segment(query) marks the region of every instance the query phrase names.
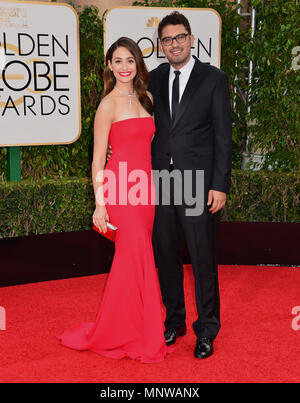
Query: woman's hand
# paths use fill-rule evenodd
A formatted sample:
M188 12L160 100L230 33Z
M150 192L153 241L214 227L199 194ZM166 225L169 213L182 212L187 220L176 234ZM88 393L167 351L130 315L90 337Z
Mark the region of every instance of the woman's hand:
M96 206L95 210L93 214L93 221L94 225L98 227L100 231L106 233L107 229L106 222L109 221L109 217L105 206Z
M108 143L106 156L106 160L107 162L110 158L112 154L112 149L110 144Z

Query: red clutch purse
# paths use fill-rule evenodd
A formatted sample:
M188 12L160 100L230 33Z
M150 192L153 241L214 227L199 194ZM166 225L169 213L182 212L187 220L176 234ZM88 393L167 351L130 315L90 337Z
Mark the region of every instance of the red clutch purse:
M118 228L111 224L112 223L106 222L107 228L106 234L98 228L98 227L93 224L93 230L94 230L102 235L112 241L115 241L116 232Z

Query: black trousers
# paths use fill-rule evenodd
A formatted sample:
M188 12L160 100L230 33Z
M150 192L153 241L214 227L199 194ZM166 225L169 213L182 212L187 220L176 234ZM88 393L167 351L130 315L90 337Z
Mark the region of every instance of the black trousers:
M166 316L165 325L166 329L173 327L176 328L185 324L186 316L183 282L183 264L182 253L185 237L192 265L195 284L195 297L198 316L192 325L197 338L204 336L215 338L220 330L220 305L216 249L217 234L220 217L220 212L213 214L208 211L211 206L207 206L208 189L204 189L204 212L198 216L187 216L185 203L178 205L174 202L175 183L171 180L170 193L170 204L164 206L162 201L165 190L160 182L156 187L157 198L153 234L153 241L155 260L158 272L163 302L166 308Z

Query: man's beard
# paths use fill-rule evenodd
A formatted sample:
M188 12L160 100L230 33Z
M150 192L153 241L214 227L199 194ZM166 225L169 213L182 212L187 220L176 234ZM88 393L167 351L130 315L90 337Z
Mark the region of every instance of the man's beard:
M175 57L177 56L173 56L171 52L171 56L169 61L175 68L175 66L179 66L183 65L188 61L190 57L190 53L186 54L188 55L183 55L182 57L178 58Z

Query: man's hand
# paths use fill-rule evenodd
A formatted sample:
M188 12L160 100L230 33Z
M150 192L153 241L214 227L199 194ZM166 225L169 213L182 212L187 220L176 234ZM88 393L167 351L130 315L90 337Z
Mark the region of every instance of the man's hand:
M213 203L211 208L208 210L212 213L215 213L222 209L224 207L226 200L226 193L214 190L209 190L208 196L208 200L207 205L209 205L212 203Z
M106 160L107 161L108 161L112 154L112 149L110 144L108 143L107 149Z

